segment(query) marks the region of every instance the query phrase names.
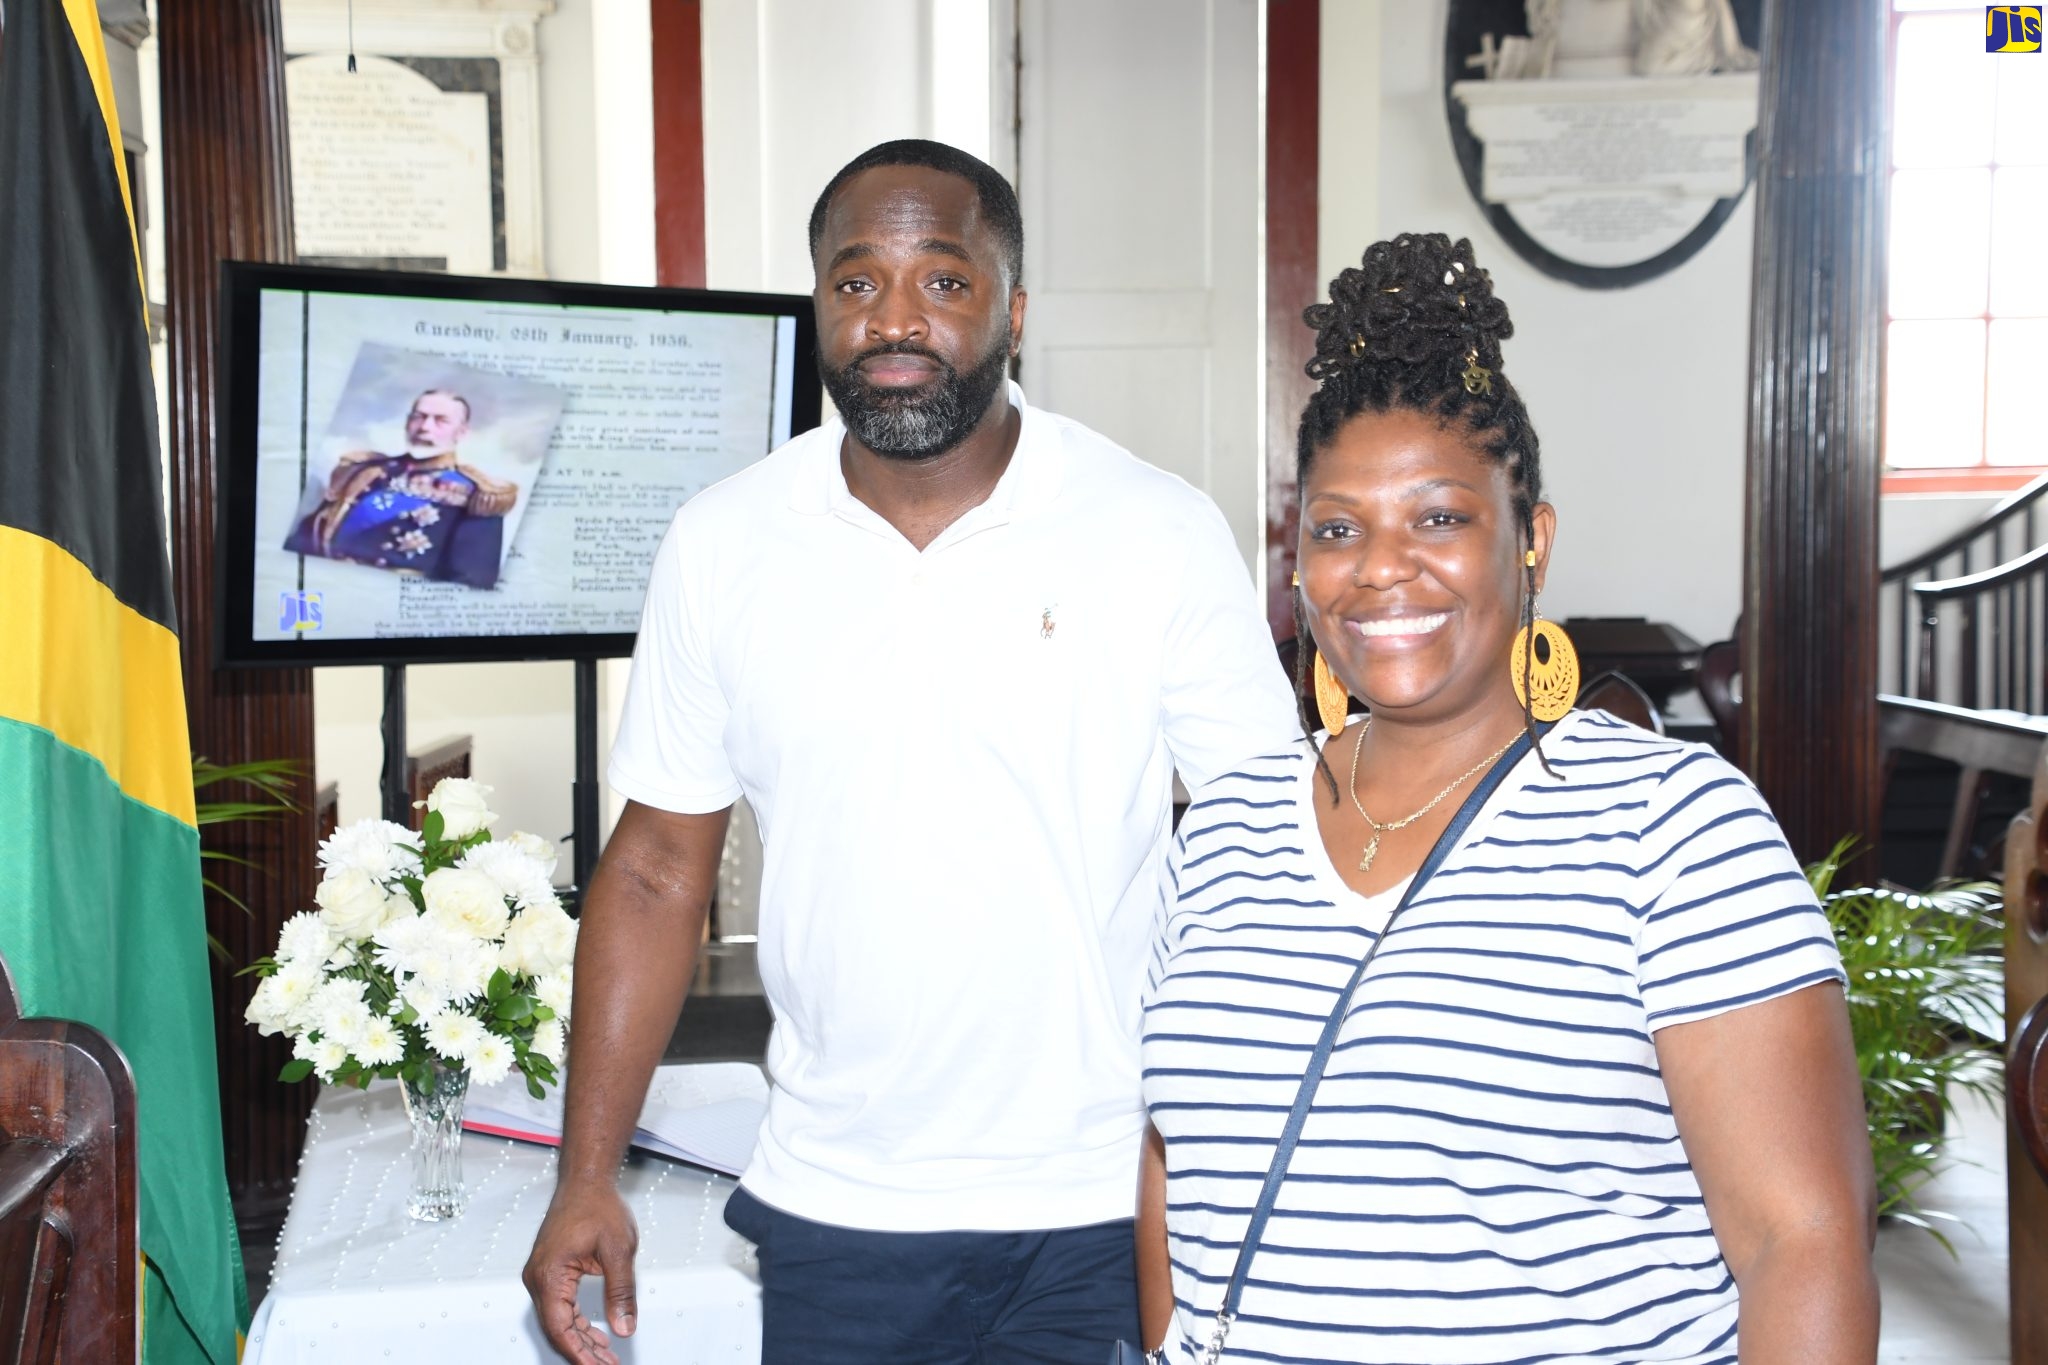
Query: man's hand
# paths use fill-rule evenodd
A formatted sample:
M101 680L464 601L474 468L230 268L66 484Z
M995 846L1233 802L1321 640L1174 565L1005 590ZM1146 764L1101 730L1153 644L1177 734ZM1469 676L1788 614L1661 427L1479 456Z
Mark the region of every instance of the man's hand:
M676 1026L695 963L726 831L728 810L699 815L668 813L629 800L603 855L582 909L567 1061L563 1139L557 1167L557 1189L523 1275L546 1338L573 1365L618 1365L610 1339L576 1309L577 1290L583 1275L602 1275L611 1333L631 1336L635 1319L633 1265L638 1233L614 1183L657 1064Z
M577 1365L619 1365L606 1335L577 1306L581 1278L595 1274L604 1280L606 1315L610 1332L619 1337L632 1336L637 1315L633 1264L638 1232L623 1200L612 1185L596 1183L559 1186L522 1275L547 1340L565 1359Z

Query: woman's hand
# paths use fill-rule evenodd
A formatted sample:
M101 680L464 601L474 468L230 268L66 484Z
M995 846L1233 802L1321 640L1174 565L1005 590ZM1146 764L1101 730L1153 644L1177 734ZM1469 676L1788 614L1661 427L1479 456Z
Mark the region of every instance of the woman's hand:
M1825 983L1656 1033L1655 1042L1680 1135L1704 1196L1711 1225L1740 1292L1739 1353L1743 1365L1867 1365L1875 1360L1879 1317L1878 1292L1871 1260L1875 1231L1875 1184L1858 1074L1842 990Z

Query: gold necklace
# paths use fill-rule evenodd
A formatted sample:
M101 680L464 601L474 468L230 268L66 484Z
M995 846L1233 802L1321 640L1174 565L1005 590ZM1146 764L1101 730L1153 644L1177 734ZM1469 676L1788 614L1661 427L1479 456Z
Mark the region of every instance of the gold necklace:
M1365 809L1356 791L1356 777L1359 758L1366 732L1370 728L1371 718L1369 713L1360 726L1350 770L1349 789L1355 807L1372 831L1370 840L1363 849L1358 867L1361 872L1369 871L1380 849L1382 831L1397 831L1408 826L1433 809L1462 784L1500 758L1514 744L1516 736L1447 785L1427 803L1407 817L1383 824L1373 819Z

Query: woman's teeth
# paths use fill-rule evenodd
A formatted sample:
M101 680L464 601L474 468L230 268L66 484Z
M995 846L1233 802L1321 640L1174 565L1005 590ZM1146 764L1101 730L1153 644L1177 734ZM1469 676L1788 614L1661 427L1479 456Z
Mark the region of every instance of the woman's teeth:
M1367 638L1428 634L1443 626L1449 620L1449 613L1435 613L1428 616L1385 618L1350 623L1359 634Z

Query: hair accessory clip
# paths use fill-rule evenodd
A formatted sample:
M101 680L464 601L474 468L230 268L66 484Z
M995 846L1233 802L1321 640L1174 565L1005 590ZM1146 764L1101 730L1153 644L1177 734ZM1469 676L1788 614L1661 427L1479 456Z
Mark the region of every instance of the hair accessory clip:
M1491 394L1491 370L1478 364L1475 350L1467 354L1467 365L1461 376L1465 391L1471 395Z
M1349 353L1354 359L1362 356L1367 348L1367 343L1362 333L1354 336L1348 347Z

